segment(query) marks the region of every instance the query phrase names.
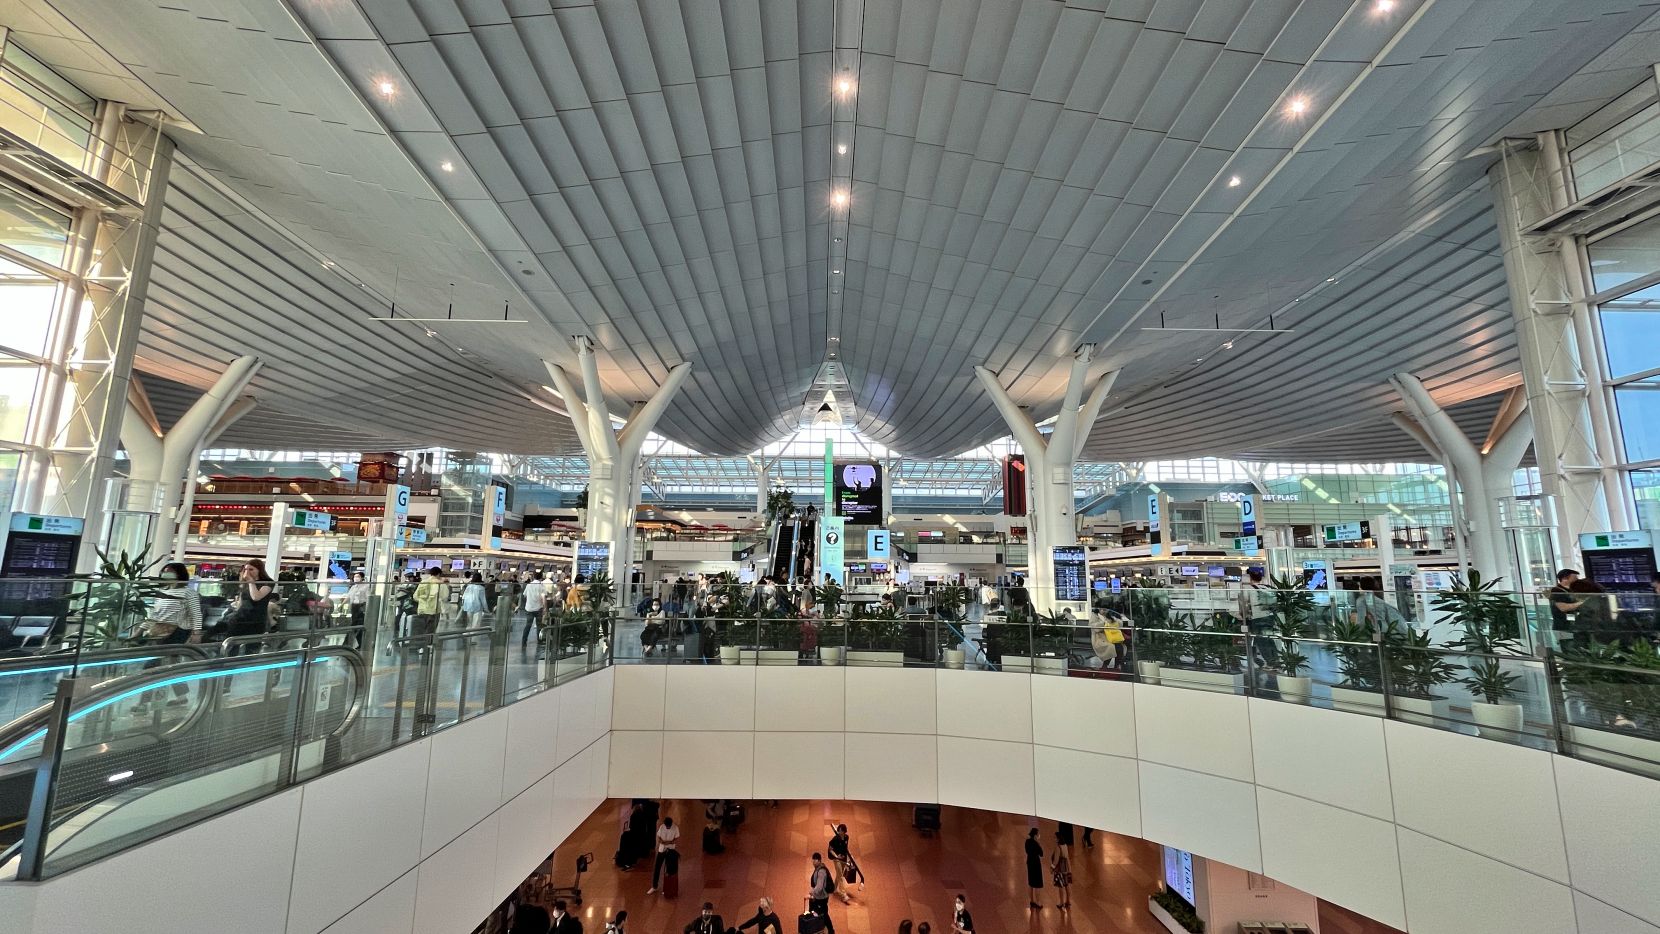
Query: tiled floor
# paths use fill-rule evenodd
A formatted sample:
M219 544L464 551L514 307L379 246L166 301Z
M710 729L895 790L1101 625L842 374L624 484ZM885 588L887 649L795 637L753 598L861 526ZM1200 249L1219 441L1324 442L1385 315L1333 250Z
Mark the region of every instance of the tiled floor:
M958 891L968 893L977 928L985 932L1062 931L1080 934L1162 934L1162 928L1146 912L1146 898L1157 886L1159 851L1155 844L1098 832L1094 849L1082 848L1081 834L1073 856L1075 879L1070 912L1057 909L1055 889L1045 889L1041 912L1028 908L1022 847L1030 819L977 810L944 808L942 832L926 837L911 828L909 806L862 802L748 802L746 821L737 833L723 836L726 852L707 856L700 849L702 802L667 802L664 813L686 824L678 899L645 895L650 882L650 863L628 873L618 871L611 862L627 803L613 800L588 819L556 855L554 882L569 886L578 854L592 852L595 866L583 879L584 903L579 911L587 931L599 932L618 909L628 909L630 934L674 934L696 917L703 900L713 901L729 926L752 917L759 896L772 895L788 934L793 934L810 870L810 853L824 850L832 822L848 823L855 856L870 880L864 892L854 891L852 905L832 902L832 919L839 934L875 934L895 931L901 919L932 922L934 932L948 932L952 900ZM1327 934L1387 934L1387 928L1334 912ZM1041 821L1046 852L1052 847L1054 822Z

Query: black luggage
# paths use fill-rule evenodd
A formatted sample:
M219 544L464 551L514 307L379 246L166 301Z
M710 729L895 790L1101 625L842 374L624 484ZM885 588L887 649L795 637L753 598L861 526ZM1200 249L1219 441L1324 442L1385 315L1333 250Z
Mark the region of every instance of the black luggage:
M702 849L705 854L718 854L724 851L725 847L721 842L721 832L718 824L704 828L702 839Z
M798 934L823 934L826 928L825 918L810 911L801 915L798 921Z
M743 805L735 802L728 805L723 820L724 829L728 832L735 832L745 819L745 814Z

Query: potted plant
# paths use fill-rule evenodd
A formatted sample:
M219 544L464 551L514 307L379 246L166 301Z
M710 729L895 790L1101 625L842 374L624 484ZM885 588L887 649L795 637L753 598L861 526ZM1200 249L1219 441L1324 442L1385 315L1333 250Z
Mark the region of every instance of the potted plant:
M793 491L786 489L774 489L769 492L766 499L764 516L766 525L770 527L778 523L780 519L793 515L795 508L793 498Z
M1126 589L1129 613L1132 623L1131 649L1135 660L1138 679L1144 683L1159 684L1163 665L1182 656L1182 636L1168 630L1181 627L1171 622L1168 596L1164 591L1152 588L1132 587Z
M590 495L589 488L586 484L582 489L577 492L573 498L573 507L576 513L578 525L586 525L586 521Z
M760 624L761 644L756 654L756 663L763 665L795 665L799 658L802 635L801 621L776 612L768 612L763 614Z
M1185 634L1177 637L1181 652L1167 654L1161 666L1161 683L1175 683L1188 688L1229 693L1243 693L1245 674L1242 668L1244 653L1241 636L1236 625L1230 624L1224 615L1214 613L1202 623L1196 622L1191 614L1179 614L1171 628L1184 630Z
M1002 651L1002 670L1044 674L1065 674L1075 620L1056 614L1035 613L1027 624L1011 623L1002 635L1004 640L999 647Z
M964 609L972 597L967 587L949 585L936 588L933 593L936 615L942 622L934 627L938 643L939 655L947 668L962 669L966 662L966 651L962 648L964 637L958 625L965 619Z
M163 558L145 561L141 555L148 553L150 547L147 543L140 555L134 556L123 550L114 559L103 551L94 549L100 562L96 573L71 575L71 579L81 582L73 586L68 599L70 615L79 619L78 640L82 648L115 648L137 638L139 627L147 617L150 600L160 593L160 586L151 577Z
M867 614L856 608L854 618L847 624L848 646L845 656L847 663L888 667L902 667L904 662L903 645L903 630L895 612L890 609L880 609Z
M823 665L838 665L842 664L847 634L846 624L841 621L840 614L844 590L833 580L828 580L821 586L813 588L813 601L821 610L823 619L819 631L819 658Z
M1330 626L1329 636L1336 644L1332 646L1342 681L1330 687L1334 709L1382 717L1386 709L1382 691L1383 673L1380 647L1372 626L1350 619L1344 619Z
M1451 587L1438 592L1431 605L1432 609L1446 614L1447 619L1461 631L1460 637L1454 644L1474 657L1467 662L1467 675L1459 679L1472 693L1472 712L1478 727L1495 730L1501 739L1516 734L1523 728L1523 711L1521 705L1508 700L1516 695L1519 677L1507 668L1502 657L1522 655L1518 638L1522 606L1508 594L1496 589L1497 581L1483 581L1478 571L1471 569Z
M1593 641L1589 645L1565 651L1556 664L1569 721L1561 725L1565 737L1578 757L1660 777L1660 653L1650 642L1638 641L1629 647Z
M1276 685L1281 699L1292 703L1307 704L1312 694L1313 679L1301 673L1310 667L1310 658L1301 651L1302 642L1308 635L1308 627L1301 617L1294 615L1278 615L1274 635L1278 641Z
M1395 716L1402 720L1433 726L1438 719L1447 719L1447 699L1434 693L1436 687L1457 681L1459 669L1431 646L1432 638L1428 632L1414 629L1397 629L1392 624L1384 648L1388 679L1389 701Z
M1193 906L1184 899L1167 888L1162 888L1149 898L1149 912L1172 934L1204 934L1205 926Z

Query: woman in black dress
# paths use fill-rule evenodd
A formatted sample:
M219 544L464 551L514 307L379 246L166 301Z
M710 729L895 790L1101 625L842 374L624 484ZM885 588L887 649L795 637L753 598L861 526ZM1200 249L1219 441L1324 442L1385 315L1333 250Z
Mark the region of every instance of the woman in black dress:
M1034 827L1029 832L1025 845L1027 879L1030 892L1030 908L1040 910L1042 906L1037 900L1040 891L1045 885L1044 880L1043 849L1038 841L1039 831Z

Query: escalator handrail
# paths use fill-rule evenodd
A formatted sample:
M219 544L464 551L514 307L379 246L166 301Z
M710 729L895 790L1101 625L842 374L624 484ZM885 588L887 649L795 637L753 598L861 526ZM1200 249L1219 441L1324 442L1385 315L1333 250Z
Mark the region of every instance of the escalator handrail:
M242 673L279 670L300 665L308 658L314 662L329 658L341 658L353 673L354 686L352 700L339 727L329 733L330 738L342 735L356 722L366 700L368 686L367 669L360 652L336 645L261 654L200 659L151 669L97 684L75 699L70 719L77 719L133 694L166 686L181 678L192 678L223 671ZM0 760L44 733L54 705L48 702L0 727ZM168 734L176 733L196 722L210 706L216 706L226 681L209 678L213 694L201 698L192 714L167 730Z
M17 670L64 671L77 670L83 672L92 667L100 667L107 663L140 661L155 658L179 657L188 660L207 659L209 654L202 645L183 643L169 643L149 645L127 646L105 650L84 650L78 654L72 647L39 654L0 659L0 678Z
M363 633L366 627L362 625L349 625L324 629L271 630L263 633L227 637L216 642L227 647L246 645L259 645L287 643L303 639L308 647L315 645L314 640L332 637Z

